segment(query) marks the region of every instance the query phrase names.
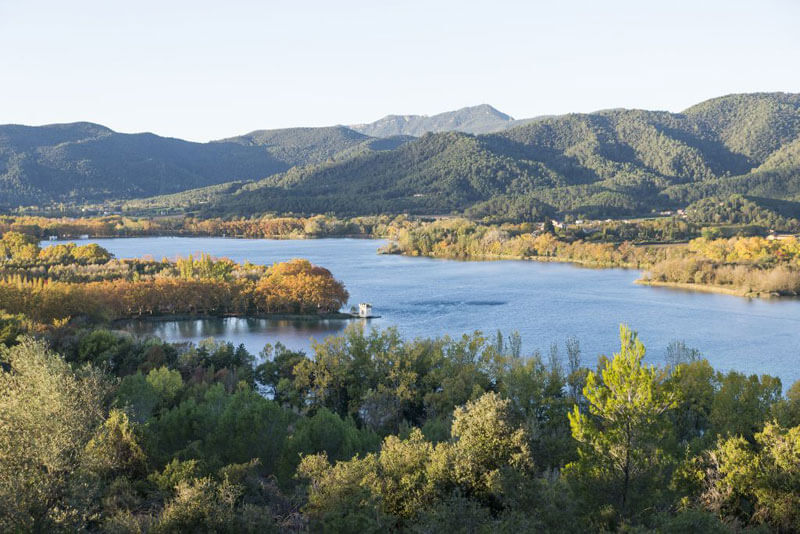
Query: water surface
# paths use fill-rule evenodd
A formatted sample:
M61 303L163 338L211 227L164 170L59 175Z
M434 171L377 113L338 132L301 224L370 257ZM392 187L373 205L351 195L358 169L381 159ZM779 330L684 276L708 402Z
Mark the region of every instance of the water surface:
M213 238L131 238L123 239L92 239L119 257L151 256L157 259L200 252L263 264L303 257L332 271L335 277L344 282L351 296L348 306L364 301L372 303L374 313L383 316L367 323L375 327L395 326L408 337L454 336L477 330L487 333L520 331L527 354L538 348L545 352L553 341L559 344L564 355L563 342L569 335L579 338L585 363L593 366L599 354L611 354L618 346L618 324L626 323L638 331L648 350L648 361L663 364L666 345L677 338L700 350L717 369L778 375L786 385L800 378L800 300L764 300L635 285L639 271L618 269L586 269L564 264L521 261L463 262L375 254L382 241L361 239L261 240ZM293 348L309 349L311 337L320 340L344 329L346 321L303 322L236 319L211 319L137 324L131 327L134 332L155 334L172 341L197 341L211 336L243 344L256 354L265 344L280 341Z

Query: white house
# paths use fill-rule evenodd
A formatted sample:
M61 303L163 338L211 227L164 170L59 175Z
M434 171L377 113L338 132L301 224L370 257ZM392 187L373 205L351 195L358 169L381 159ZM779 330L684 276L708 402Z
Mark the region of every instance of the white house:
M359 317L365 318L371 316L372 310L372 305L368 303L359 303L359 314L358 312Z

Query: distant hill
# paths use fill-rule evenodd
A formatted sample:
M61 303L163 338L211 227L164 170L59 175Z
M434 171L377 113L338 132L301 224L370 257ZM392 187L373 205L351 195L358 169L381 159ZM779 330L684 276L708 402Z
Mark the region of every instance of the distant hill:
M221 140L222 143L233 143L253 147L262 147L272 156L278 160L290 166L320 163L332 158L343 151L357 146L371 139L371 137L342 126L317 128L295 128L268 130L259 130L240 136Z
M515 122L511 116L501 112L489 105L485 104L429 116L421 115L389 115L372 123L367 124L351 125L351 129L373 137L387 137L401 135L405 135L418 137L426 133L436 133L454 131L476 134L491 133L511 127Z
M345 214L404 212L431 214L469 211L473 215L517 219L569 213L589 217L622 216L684 206L703 198L736 194L787 201L790 209L800 197L800 94L764 93L721 97L694 106L681 113L621 109L545 118L497 133L476 136L455 132L428 134L389 151L360 153L345 159L314 166L296 167L256 182L243 183L220 194L206 195L203 210L210 214L251 214L267 211L311 213L333 211ZM179 194L170 199L171 205L187 205Z

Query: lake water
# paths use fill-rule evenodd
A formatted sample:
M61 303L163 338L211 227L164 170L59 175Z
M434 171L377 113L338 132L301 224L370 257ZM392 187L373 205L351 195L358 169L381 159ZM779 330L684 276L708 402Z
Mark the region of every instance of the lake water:
M635 285L639 271L616 269L584 269L565 264L518 261L465 262L375 254L382 241L361 239L259 240L212 238L91 239L121 258L149 255L157 259L202 252L265 265L299 257L330 269L336 278L344 282L351 296L348 306L363 302L372 302L374 314L383 316L366 322L371 327L395 326L406 337L456 336L477 330L493 335L499 328L505 335L516 330L521 334L525 353L538 349L546 353L551 343L557 342L564 356L563 342L569 335L579 338L585 363L594 367L598 354L610 354L619 348L618 327L623 322L637 330L648 351L647 360L663 364L667 344L676 338L701 351L717 369L778 375L787 386L800 377L800 300L764 300ZM301 322L234 319L212 319L154 323L141 321L130 327L133 332L154 334L171 341L197 341L211 336L241 344L256 353L267 343L281 342L290 347L309 350L312 337L318 340L341 331L350 321Z

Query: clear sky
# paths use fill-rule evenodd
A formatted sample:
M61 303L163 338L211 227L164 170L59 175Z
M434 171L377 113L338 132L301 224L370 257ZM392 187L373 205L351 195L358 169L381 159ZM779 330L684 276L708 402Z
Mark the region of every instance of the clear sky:
M486 102L517 118L616 107L634 107L678 111L707 98L735 92L768 91L800 92L800 0L666 0L437 1L389 0L350 1L142 0L129 1L0 0L0 123L42 124L83 120L97 122L123 132L152 131L159 134L201 141L235 135L256 129L370 122L388 114L431 114Z

